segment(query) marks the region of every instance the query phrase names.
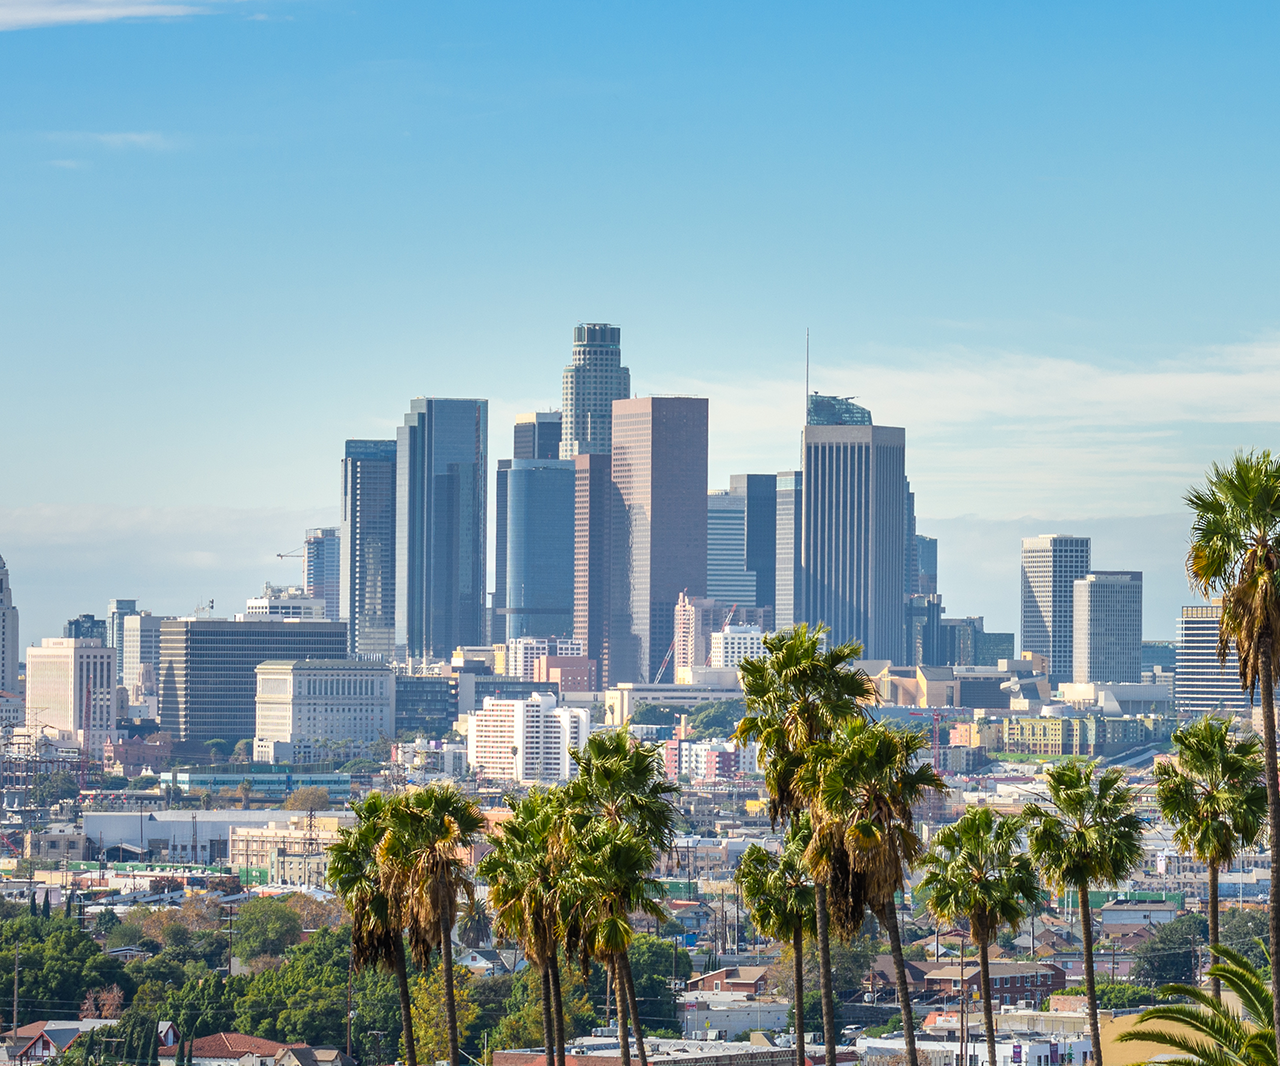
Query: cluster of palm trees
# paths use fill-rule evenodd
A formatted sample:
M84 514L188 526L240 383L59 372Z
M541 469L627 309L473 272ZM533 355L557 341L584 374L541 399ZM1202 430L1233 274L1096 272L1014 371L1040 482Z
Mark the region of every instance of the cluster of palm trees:
M508 799L513 814L490 835L492 850L481 859L476 873L488 883L488 900L497 936L520 945L541 978L544 1044L547 1066L564 1066L566 1049L565 1015L561 989L560 962L580 965L585 977L593 961L606 969L606 1022L611 994L616 1003L620 1049L624 1065L631 1063L631 1031L641 1066L648 1066L641 1017L628 951L634 937L633 916L666 917L659 901L665 890L653 876L660 855L672 846L676 814L671 798L679 789L666 779L663 757L655 746L638 743L625 728L592 734L581 749L572 753L577 773L565 786L531 790L527 797Z

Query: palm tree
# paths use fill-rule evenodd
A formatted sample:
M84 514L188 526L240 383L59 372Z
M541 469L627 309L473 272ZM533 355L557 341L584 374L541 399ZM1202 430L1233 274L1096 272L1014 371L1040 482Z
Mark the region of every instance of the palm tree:
M796 780L811 745L828 738L843 720L864 715L864 706L877 702L878 694L866 673L852 666L861 656L861 646L851 642L823 650L824 627L802 624L791 630L764 638L765 656L740 663L740 672L747 712L733 736L739 742L758 741L766 758L765 775L770 797L770 819L776 828L779 821L786 822L805 807L805 799L796 792ZM815 869L815 905L826 1061L836 1062L836 1025L830 961L828 883Z
M989 1064L997 1063L992 987L989 968L989 947L1002 927L1016 934L1040 898L1041 888L1029 857L1021 851L1020 836L1025 825L1020 817L999 817L989 807L971 807L954 824L940 828L924 861L928 871L918 890L927 898L928 909L939 921L953 923L966 918L978 949Z
M1210 715L1174 732L1176 760L1161 762L1155 768L1157 802L1165 819L1175 827L1174 842L1181 852L1207 864L1209 881L1209 947L1218 946L1218 886L1220 869L1234 861L1241 846L1254 845L1264 827L1267 810L1266 786L1261 782L1264 766L1258 736L1232 737L1230 722ZM1214 998L1220 997L1220 985L1215 977L1212 988Z
M386 814L388 802L380 792L372 792L367 799L351 806L357 818L354 825L340 829L337 842L329 846L330 860L327 876L330 884L351 915L351 966L358 972L370 966L381 967L395 974L398 987L407 1066L417 1066L406 958L402 931L404 926L401 901L386 894L378 863L379 848L387 830Z
M557 812L550 795L535 789L523 800L507 798L514 815L489 836L493 849L478 863L477 874L488 881L498 934L521 945L530 963L537 968L541 976L545 1058L548 1066L558 1061L563 1066L563 1012L552 981L552 968L557 956L560 930L559 889L562 873L556 862Z
M1097 761L1070 759L1051 768L1047 775L1049 807L1036 803L1026 804L1022 816L1030 823L1029 846L1031 857L1050 887L1065 892L1073 888L1079 896L1084 954L1085 979L1094 1063L1102 1062L1094 968L1094 946L1089 899L1090 886L1116 885L1127 879L1142 861L1141 823L1135 811L1133 790L1125 784L1123 770L1111 767L1096 774Z
M450 1066L459 1066L459 1048L453 975L452 937L459 894L473 895L463 851L475 843L486 823L478 806L453 784L431 786L391 798L384 815L387 828L376 851L381 883L389 899L401 900L407 933L415 964L426 970L432 949L440 951L444 982L446 1019L449 1032Z
M797 782L798 791L806 798L813 825L813 838L805 856L816 878L826 878L832 885L832 917L842 931L851 932L861 924L864 908L870 908L889 938L894 960L908 1059L911 1066L917 1065L913 1018L897 914L896 895L905 889L906 871L917 863L924 849L914 825L913 808L931 792L945 790L944 782L930 763L916 764L919 753L929 746L923 732L861 718L848 719L829 739L812 746Z
M1216 962L1208 969L1214 981L1224 983L1239 999L1243 1012L1237 1013L1222 1003L1218 996L1207 994L1198 987L1171 985L1159 989L1163 997L1182 997L1191 1000L1192 1004L1166 1004L1143 1011L1136 1026L1117 1036L1118 1042L1151 1042L1182 1054L1160 1058L1168 1066L1277 1066L1277 1042L1272 1023L1275 1007L1271 984L1262 978L1245 957L1230 949L1220 946L1213 950L1224 961ZM1172 1022L1174 1029L1147 1028L1153 1022Z
M474 950L490 942L492 934L492 924L485 899L477 896L465 901L459 913L458 936L461 943Z
M755 928L764 935L791 942L793 951L796 1046L796 1066L805 1066L804 1008L803 937L816 935L814 885L804 862L803 854L811 836L807 816L802 816L794 822L781 856L776 858L759 845L753 844L744 852L735 875Z

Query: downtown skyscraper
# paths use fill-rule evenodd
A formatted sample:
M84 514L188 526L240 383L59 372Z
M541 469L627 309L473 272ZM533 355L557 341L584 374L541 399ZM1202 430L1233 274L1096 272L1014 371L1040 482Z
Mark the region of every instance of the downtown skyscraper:
M629 369L621 364L620 326L593 323L575 326L571 364L564 369L562 379L562 422L559 458L571 459L580 454L599 453L608 454L611 450L613 401L631 396Z
M9 573L4 559L0 556L0 691L18 695L19 627L19 611L13 604Z
M348 652L362 655L378 655L390 660L395 652L396 574L396 442L387 440L347 440L343 462L343 488L339 550L339 617L347 626Z
M1090 572L1090 538L1055 534L1023 538L1021 565L1021 650L1043 654L1049 658L1049 679L1052 686L1073 681L1074 601L1074 583Z
M458 645L475 645L485 642L488 400L420 397L414 399L396 438L396 567L395 646L407 656L447 658Z

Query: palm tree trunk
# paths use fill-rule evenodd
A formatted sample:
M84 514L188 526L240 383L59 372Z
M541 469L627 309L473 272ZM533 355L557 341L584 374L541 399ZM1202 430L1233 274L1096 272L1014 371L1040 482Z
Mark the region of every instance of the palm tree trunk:
M647 1054L644 1042L643 1031L637 998L635 992L634 982L628 954L624 953L619 957L620 977L625 990L633 1028L635 1034L640 1066L647 1066Z
M557 1066L565 1066L566 1044L565 1038L563 1004L562 1000L558 954L553 944L549 956L549 966L552 1014Z
M395 970L400 1000L403 1032L407 1066L417 1066L416 1049L413 1030L411 998L407 976L407 967L404 948L403 937L397 934L395 938Z
M1084 955L1085 977L1092 1049L1091 1055L1092 1061L1099 1066L1102 1062L1101 1045L1095 980L1093 951L1094 943L1087 881L1076 885L1078 893Z
M545 1062L545 1066L556 1066L556 1047L555 1030L552 1011L552 993L550 971L549 965L544 963L541 969L541 991Z
M836 1025L829 943L829 916L826 884L815 878L815 904L819 960L819 967L826 1066L835 1066L837 1052L836 1039Z
M1218 946L1219 936L1219 917L1218 913L1219 881L1219 870L1217 866L1211 863L1208 872L1209 912L1208 916L1209 926L1209 940L1211 961L1217 961L1212 951ZM1217 1000L1221 1000L1221 983L1215 976L1212 980L1212 995Z
M994 1020L993 999L989 969L989 943L985 935L978 936L981 989L988 1056L988 1066L997 1066L996 1049L996 1032ZM968 994L962 987L962 995Z
M1274 665L1271 655L1269 630L1265 629L1258 635L1261 699L1264 723L1264 752L1270 835L1274 855L1276 848L1276 841L1280 841L1280 769L1277 765L1276 736L1276 718L1274 700ZM1269 949L1273 957L1280 957L1280 881L1273 875L1270 881L1269 904ZM1274 995L1273 1031L1280 1034L1280 995Z
M918 1066L918 1060L914 1032L914 1022L897 917L895 900L891 897L877 916L889 937L894 964L900 1004L908 1066Z
M805 1066L804 1025L804 1012L803 935L802 930L798 925L793 935L794 990L793 999L796 1041L796 1066Z
M618 1016L618 1028L622 1066L631 1066L630 1042L627 1019L627 998L620 985L620 976L617 956L610 956L609 964L613 979L613 985Z
M442 963L445 991L445 1002L449 1042L450 1066L459 1066L460 1060L452 955L452 929L451 925L443 931L441 938Z

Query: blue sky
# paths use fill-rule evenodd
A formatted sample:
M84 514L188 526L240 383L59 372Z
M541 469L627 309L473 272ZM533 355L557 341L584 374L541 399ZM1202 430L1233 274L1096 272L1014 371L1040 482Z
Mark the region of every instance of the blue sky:
M713 486L737 471L786 469L797 461L805 328L812 330L813 388L860 397L880 422L904 425L922 532L939 533L943 596L951 614L987 614L989 628L1017 628L1017 536L1056 529L1096 536L1095 565L1147 571L1147 636L1168 638L1185 591L1180 495L1213 459L1274 440L1279 397L1276 8L1270 5L526 4L0 0L0 551L10 564L27 642L55 633L65 617L134 594L155 611L185 611L204 598L232 611L264 580L297 577L275 554L297 546L303 526L336 521L342 440L390 436L413 394L489 396L492 457L508 454L513 414L557 405L574 322L619 322L636 390L709 395Z

